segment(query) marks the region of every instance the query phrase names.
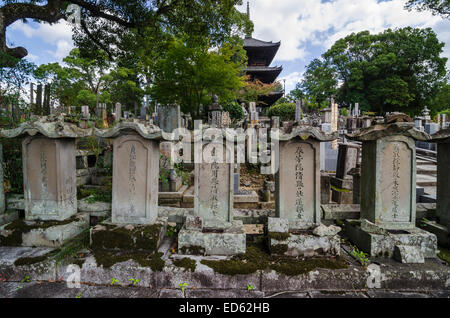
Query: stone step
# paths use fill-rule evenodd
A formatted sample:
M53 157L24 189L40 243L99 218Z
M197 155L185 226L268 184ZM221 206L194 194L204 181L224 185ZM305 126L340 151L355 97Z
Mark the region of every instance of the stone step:
M416 185L419 186L423 187L430 186L436 186L437 181L436 178L436 177L428 175L420 174L419 173L416 177Z

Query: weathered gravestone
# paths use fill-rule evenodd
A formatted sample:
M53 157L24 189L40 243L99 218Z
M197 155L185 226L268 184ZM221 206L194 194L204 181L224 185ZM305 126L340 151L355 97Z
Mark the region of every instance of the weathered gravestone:
M172 133L174 129L181 128L181 115L180 106L176 104L172 104L170 105L158 105L158 120L159 126L161 130L168 133Z
M75 143L76 138L92 135L92 129L83 129L64 121L63 117L48 116L39 118L33 121L23 123L17 129L1 130L1 136L8 138L22 137L22 151L24 191L25 223L35 229L22 233L22 239L19 245L28 246L59 246L67 240L78 234L88 226L89 219L87 215L77 214ZM15 231L11 226L5 225L4 229ZM51 227L45 226L50 223L56 225Z
M114 138L113 149L113 177L112 200L112 222L119 224L154 224L158 216L158 186L159 164L159 141L161 137L161 132L158 127L142 122L136 121L131 122L123 121L117 124L112 128L104 131L96 130L96 136L103 138Z
M316 127L302 126L296 128L290 133L281 133L279 137L280 143L278 157L279 169L276 174L275 203L277 218L268 218L268 232L270 244L270 248L273 253L281 253L293 255L306 255L312 256L320 251L325 253L336 254L340 253L338 236L336 235L340 228L328 228L320 223L321 215L320 205L321 195L320 184L321 180L320 171L320 142L335 140L338 134L324 134ZM318 230L320 234L315 235Z
M375 125L354 135L348 135L348 138L363 142L360 186L361 194L361 219L359 223L353 223L346 227L350 238L359 248L373 256L393 256L394 246L412 246L426 257L434 257L436 250L436 236L415 227L416 213L416 181L415 140L425 140L430 139L428 135L415 129L413 122L393 122L387 119L392 124Z
M450 167L450 127L431 136L431 141L437 143L437 193L436 208L437 222L427 220L423 220L426 224L425 229L433 233L437 236L440 245L450 247Z
M195 164L194 207L194 216L188 216L185 224L178 237L178 249L181 254L194 254L198 253L210 255L229 255L245 253L246 237L242 222L233 220L234 169L234 163L227 162L227 158L234 156L233 150L225 146L225 130L209 128L203 134L215 137L214 141L208 140L201 141L201 132L195 136L195 142L202 142L201 149L202 161Z
M338 145L338 154L336 170L336 175L330 181L331 185L332 197L332 201L341 204L351 204L353 200L352 191L353 187L352 182L352 178L348 174L349 170L355 167L358 161L359 147L357 146L346 143Z
M135 119L131 121L122 121L118 123L111 129L95 131L96 136L102 138L114 138L113 150L112 218L103 222L91 230L91 247L103 249L145 250L152 253L156 252L165 234L167 226L167 218L158 218L158 186L159 164L159 142L161 138L161 130L156 126L152 125L147 122Z

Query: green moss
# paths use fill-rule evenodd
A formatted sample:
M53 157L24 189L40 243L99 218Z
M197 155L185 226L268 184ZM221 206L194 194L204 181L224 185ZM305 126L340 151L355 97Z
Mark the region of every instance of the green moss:
M290 233L278 232L269 232L268 235L270 238L278 241L282 241L286 240L290 237Z
M308 273L309 272L318 268L333 269L343 269L348 267L345 262L340 259L335 259L315 258L303 260L300 261L293 258L289 259L283 259L281 263L271 265L271 269L288 276L294 276Z
M185 269L187 271L195 272L196 266L196 261L189 258L185 258L181 259L177 259L173 261L173 264L177 267L181 267Z
M288 250L288 245L286 244L278 244L276 245L271 245L270 250L272 254L281 255L285 254Z
M97 265L109 268L115 264L126 261L131 259L135 261L141 266L146 267L150 267L154 271L162 271L165 265L163 258L162 260L163 253L150 254L143 252L116 252L101 250L94 250L93 254L96 260Z
M31 257L24 257L17 259L14 263L15 266L19 266L35 264L41 262L42 262L50 258L55 255L59 252L59 249L52 251L41 256Z
M203 247L194 245L189 245L191 246L184 246L180 248L180 250L181 254L186 255L198 255L200 256L205 255L205 250Z
M45 221L34 221L33 224L28 224L23 220L16 220L12 222L5 226L5 230L12 231L8 236L0 236L0 246L22 246L22 234L27 233L35 229L46 229L54 226L58 226L68 224L78 220L78 216L73 216L67 220L59 221L51 221L53 220Z
M345 225L345 224L342 220L336 219L335 222L336 225L342 227L346 226Z
M252 245L247 246L247 253L234 256L229 260L221 260L217 261L211 260L204 260L200 262L214 269L215 272L227 275L250 274L254 273L258 270L262 270L271 269L283 274L290 276L305 274L315 269L319 268L338 269L347 268L346 263L339 258L334 259L330 258L314 258L302 260L295 257L283 255L271 255L266 251L262 245Z
M450 250L447 249L440 246L439 247L439 253L437 255L439 258L450 264Z
M91 188L87 189L80 187L77 191L77 199L80 200L85 198L89 198L86 200L91 204L97 202L102 202L111 203L112 201L112 184L110 181L110 184L103 186L100 188Z
M109 225L106 226L106 230L95 231L92 235L92 249L124 249L133 250L137 249L151 251L156 251L160 237L161 228L161 224L153 224L155 225L143 226L138 226L131 230L129 230L123 227L117 227Z

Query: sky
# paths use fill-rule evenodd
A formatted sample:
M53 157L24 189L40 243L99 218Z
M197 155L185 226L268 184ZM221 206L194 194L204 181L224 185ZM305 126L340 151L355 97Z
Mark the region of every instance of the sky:
M427 12L408 11L404 9L405 0L254 0L250 0L250 16L255 26L253 37L261 40L277 42L281 40L281 46L271 66L283 66L283 70L278 79L285 82L287 92L295 88L296 83L300 81L306 67L311 60L318 57L333 45L335 41L352 33L368 30L372 33L377 33L389 28L397 28L409 26L422 28L431 27L436 33L440 41L445 43L443 56L448 57L447 69L450 69L450 20L446 20ZM65 20L53 25L41 23L17 21L7 28L7 44L25 47L29 52L27 59L39 65L44 63L59 62L69 53L73 46L71 26ZM237 7L241 12L246 12L247 1L243 0L243 5Z

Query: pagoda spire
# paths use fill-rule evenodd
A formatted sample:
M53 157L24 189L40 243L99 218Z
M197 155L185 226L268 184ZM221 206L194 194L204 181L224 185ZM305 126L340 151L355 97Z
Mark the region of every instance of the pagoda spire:
M250 21L250 5L248 0L247 2L247 16ZM246 36L247 38L251 38L252 37L252 33L251 31L247 31Z

